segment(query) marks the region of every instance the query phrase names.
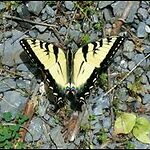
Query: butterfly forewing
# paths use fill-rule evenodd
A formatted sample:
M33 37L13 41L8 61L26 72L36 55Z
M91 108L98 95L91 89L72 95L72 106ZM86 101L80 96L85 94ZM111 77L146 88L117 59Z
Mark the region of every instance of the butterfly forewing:
M73 77L73 82L77 88L78 87L82 86L86 83L87 79L89 79L95 68L103 68L103 65L109 62L116 52L120 46L123 40L123 37L113 37L109 39L107 38L101 39L100 41L92 43L90 43L87 45L83 47L79 48L79 50L75 53L74 57L74 61L73 72L74 72Z
M36 60L35 62L37 62L43 70L47 70L53 78L55 81L61 88L65 88L66 84L67 84L67 80L66 76L67 74L66 61L66 57L63 51L59 48L58 48L52 44L47 43L39 40L26 39L22 39L20 42L22 46L27 53L31 59Z

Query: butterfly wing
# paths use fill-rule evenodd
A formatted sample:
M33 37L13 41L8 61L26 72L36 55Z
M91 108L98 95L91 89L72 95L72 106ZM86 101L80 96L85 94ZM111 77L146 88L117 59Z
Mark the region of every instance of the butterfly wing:
M89 43L89 44L82 47L75 53L74 57L74 61L73 72L74 72L73 77L73 82L77 89L78 88L83 87L87 81L92 76L93 79L94 77L95 76L91 74L95 73L95 68L99 69L100 70L108 66L109 62L113 59L112 58L120 46L123 41L124 38L122 37L113 37L111 38L104 38L97 42Z
M44 72L46 74L47 80L50 84L53 89L55 89L54 91L58 92L58 90L56 84L57 84L60 89L64 89L67 83L67 77L66 58L64 53L63 50L62 50L54 45L46 42L40 41L42 40L33 39L27 38L29 39L22 39L20 42L20 43L26 52L29 56L33 63L34 61Z

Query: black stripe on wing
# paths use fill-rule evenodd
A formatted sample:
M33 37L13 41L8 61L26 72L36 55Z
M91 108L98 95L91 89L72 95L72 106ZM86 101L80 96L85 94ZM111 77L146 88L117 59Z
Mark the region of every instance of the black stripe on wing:
M22 39L20 42L21 45L29 57L30 57L31 61L35 63L45 74L47 79L47 84L48 82L49 86L53 91L58 98L59 100L59 96L62 97L63 100L64 95L58 87L55 81L48 70L45 70L45 69L44 65L43 65L35 54L31 47L28 43L26 39ZM48 47L49 43L45 43L41 41L40 42L40 48L43 50L45 46L47 52L49 53L49 49ZM53 51L54 49L54 53L56 57L56 61L57 61L58 53L58 47L57 49L54 45L55 49L54 47ZM31 44L35 45L36 44L36 40L32 40L33 43ZM58 97L57 95L58 92ZM43 45L44 44L46 45Z
M85 100L86 96L88 96L90 90L93 86L93 84L97 81L97 77L98 78L100 73L103 71L105 71L108 67L117 51L120 47L124 41L125 38L121 36L122 37L118 37L112 46L108 53L103 61L100 65L100 68L96 68L93 72L90 77L87 81L83 88L79 90L78 89L77 98L79 100L84 98ZM103 45L103 44L102 40L98 41L100 42L100 47L104 46ZM108 43L109 43L111 39L109 37L108 39ZM97 45L95 44L96 42L91 43L95 46L94 47Z

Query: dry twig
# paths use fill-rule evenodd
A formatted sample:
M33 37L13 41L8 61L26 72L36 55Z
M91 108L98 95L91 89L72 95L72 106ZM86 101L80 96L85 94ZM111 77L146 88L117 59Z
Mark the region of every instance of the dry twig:
M133 2L131 1L127 1L127 6L124 11L121 17L122 18L120 18L114 23L113 28L111 34L112 35L118 35L118 33L119 33L121 28L123 24L124 22L125 24L125 21L129 14L129 12L132 6Z
M36 95L38 91L39 87L40 86L37 86L33 93L31 98L27 103L24 109L24 115L28 116L29 118L29 120L28 121L24 123L23 127L26 128L28 128L30 122L33 116L35 111L35 107L36 107L38 102L37 101L37 96ZM23 129L24 130L20 130L19 134L22 136L17 140L20 141L24 141L26 133L27 133L27 130Z
M140 62L131 69L131 71L130 71L126 74L122 80L120 80L120 82L114 86L103 95L104 96L106 96L107 95L119 85L133 72L143 61L149 57L150 57L150 54L149 54L143 58Z
M45 26L52 28L56 28L59 26L47 24L46 23L36 22L26 19L23 19L18 17L7 15L3 15L4 18L11 19L19 21L21 21L29 23L36 25L40 25Z

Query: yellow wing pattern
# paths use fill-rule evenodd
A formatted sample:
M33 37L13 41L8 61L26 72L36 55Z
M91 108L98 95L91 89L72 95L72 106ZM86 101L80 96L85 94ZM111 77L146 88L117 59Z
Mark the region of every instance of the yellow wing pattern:
M65 88L65 87L67 83L67 74L66 61L66 57L63 51L59 48L58 48L52 44L47 43L39 40L28 39L24 39L20 41L21 44L24 49L28 54L31 59L37 59L39 60L41 64L43 64L45 70L48 70L51 75L56 82L61 88Z
M95 68L99 68L102 66L100 66L101 64L109 53L111 49L111 53L110 58L112 57L114 52L116 52L116 48L117 50L120 46L122 42L123 38L121 40L119 37L117 41L117 37L113 37L109 39L107 38L102 39L98 42L94 42L87 45L83 47L82 47L75 53L74 58L74 65L73 70L74 74L73 75L73 83L76 87L80 87L85 84L88 78L90 78L90 77L93 72ZM115 42L115 47L114 45Z

